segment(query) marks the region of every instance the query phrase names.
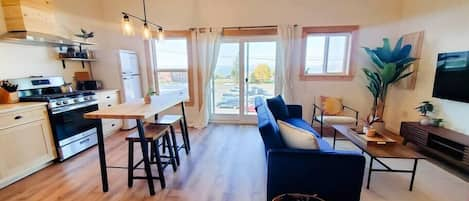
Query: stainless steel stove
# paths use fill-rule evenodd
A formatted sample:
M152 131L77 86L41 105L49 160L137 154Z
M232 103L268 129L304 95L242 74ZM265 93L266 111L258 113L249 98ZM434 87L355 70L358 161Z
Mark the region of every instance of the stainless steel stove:
M84 114L98 109L98 102L94 92L86 91L78 91L62 93L61 86L65 84L63 77L33 77L10 80L13 83L18 84L19 96L21 102L48 102L49 117L54 136L55 143L59 156L59 160L62 161L73 156L97 143L97 130L93 121L83 118Z

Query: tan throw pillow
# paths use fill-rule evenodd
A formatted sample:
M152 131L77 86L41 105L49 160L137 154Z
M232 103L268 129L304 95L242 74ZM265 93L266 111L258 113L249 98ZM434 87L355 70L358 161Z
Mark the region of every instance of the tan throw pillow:
M280 120L277 120L277 124L278 123L281 136L287 147L296 149L315 150L319 149L319 146L316 137L311 133L310 132L300 128L294 126L290 124Z
M321 96L320 99L322 107L323 110L325 115L333 116L338 115L343 111L342 99L341 98L331 97Z

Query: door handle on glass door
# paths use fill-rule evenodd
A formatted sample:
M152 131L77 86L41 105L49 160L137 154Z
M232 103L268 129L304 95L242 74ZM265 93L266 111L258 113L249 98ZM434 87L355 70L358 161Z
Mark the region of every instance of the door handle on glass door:
M249 79L247 78L245 78L245 82L248 83Z

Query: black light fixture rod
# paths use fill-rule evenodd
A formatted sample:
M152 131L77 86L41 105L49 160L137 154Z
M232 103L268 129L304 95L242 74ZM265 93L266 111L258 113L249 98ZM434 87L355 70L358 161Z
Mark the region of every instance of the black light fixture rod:
M146 24L147 20L146 9L146 4L145 0L143 0L143 5L144 17L144 21Z
M141 21L145 23L145 22L150 25L152 25L159 29L162 29L163 27L150 21L148 21L143 18L136 16L126 12L122 12L121 11L122 15L131 17Z

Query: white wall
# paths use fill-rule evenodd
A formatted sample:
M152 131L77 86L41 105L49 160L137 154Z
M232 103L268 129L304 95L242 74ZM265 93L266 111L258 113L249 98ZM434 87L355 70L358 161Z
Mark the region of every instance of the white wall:
M88 65L85 69L82 69L81 63L75 62L67 62L67 68L63 69L61 62L57 58L57 49L48 47L30 46L4 43L0 43L0 79L13 78L42 75L48 76L51 75L64 75L66 82L72 82L74 72L79 71L89 71ZM99 22L96 7L92 0L87 0L78 2L74 1L55 1L57 5L56 14L60 29L60 35L73 38L73 33L78 33L81 27L88 28L95 27L96 22ZM0 33L6 32L6 28L3 13L3 9L0 9Z
M432 97L433 84L436 67L436 62L438 53L456 51L469 51L469 28L468 24L469 14L469 1L463 0L435 0L430 3L425 0L413 0L411 1L403 1L403 9L402 7L403 18L400 24L400 35L404 34L424 30L425 34L422 56L420 62L417 83L415 90L406 90L395 88L390 90L386 108L385 118L387 123L387 127L393 130L399 130L400 121L414 121L419 119L418 113L413 108L420 102L424 100L431 100L435 105L437 110L435 116L445 119L445 127L451 128L467 134L469 134L468 114L469 114L469 104L433 98Z
M398 31L395 27L400 18L401 1L387 0L376 1L372 0L337 0L333 1L321 0L279 0L275 1L267 0L241 0L237 1L223 0L176 0L170 1L157 0L148 2L149 19L161 24L167 29L179 30L194 27L209 27L262 25L297 24L308 26L343 25L361 25L357 48L353 52L354 61L352 65L357 70L357 75L353 81L345 81L341 82L333 81L320 82L306 81L299 81L299 69L294 69L293 78L296 90L294 95L299 98L294 102L304 105L305 118L311 119L311 106L315 97L322 95L342 96L346 103L366 113L369 109L371 99L364 86L365 84L359 68L370 65L368 59L363 57L363 51L358 47L365 46L374 46L379 45L383 36L395 37ZM118 64L112 59L117 49L121 48L130 49L138 52L141 57L141 64L145 62L143 42L137 37L133 38L123 37L120 33L121 10L142 16L142 8L141 4L126 0L102 0L103 13L107 31L106 59L101 61L106 64L93 69L97 78L105 80L105 83L113 83L113 77L106 78L111 74L109 68ZM198 112L198 108L190 108L189 113L194 115ZM135 27L142 26L137 23Z
M376 46L380 44L382 37L388 36L394 38L398 32L396 28L401 16L401 1L389 0L333 0L240 0L236 1L226 0L175 0L169 1L156 0L148 2L149 19L161 24L167 29L178 30L192 27L223 26L273 25L280 24L297 24L305 26L342 25L360 25L357 49L353 50L353 61L352 66L357 73L353 81L299 81L299 68L294 69L293 77L295 88L295 103L304 105L305 118L311 119L311 107L315 97L322 95L337 96L342 96L345 103L362 111L363 116L369 111L371 98L365 88L364 78L360 74L360 68L372 65L359 47L364 46ZM144 66L146 61L143 41L138 37L123 37L120 32L121 11L142 15L141 1L118 0L82 1L62 0L56 2L64 34L70 35L82 26L96 33L95 42L99 44L95 47L98 60L93 67L93 73L96 79L103 80L106 88L120 88L119 76L118 49L124 49L134 50L139 54L142 73L145 73ZM5 77L19 76L24 74L13 70L6 70L5 66L47 66L38 68L39 73L61 73L61 65L53 59L54 51L47 48L15 47L19 50L5 55L12 57L30 54L28 63L3 59L3 53L0 60L1 78L6 72ZM5 53L11 51L11 46L0 45L0 52ZM198 113L198 108L192 106L189 110L189 115L193 117Z

